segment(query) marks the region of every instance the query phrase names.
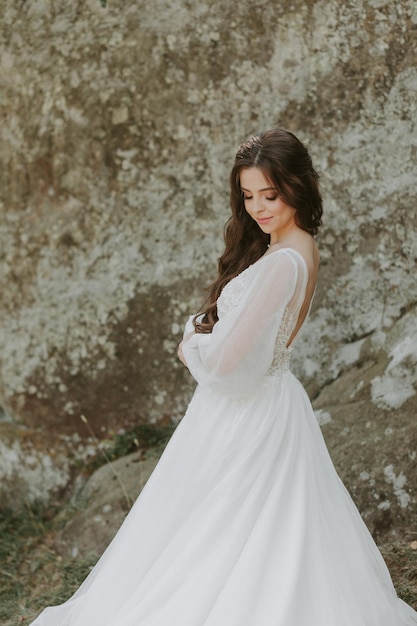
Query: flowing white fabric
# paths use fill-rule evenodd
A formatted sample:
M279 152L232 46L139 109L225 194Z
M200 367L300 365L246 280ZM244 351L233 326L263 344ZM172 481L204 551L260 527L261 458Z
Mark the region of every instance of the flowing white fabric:
M302 257L292 249L280 249L265 256L226 285L218 301L219 320L210 335L193 335L183 346L189 369L199 383L189 407L148 482L112 543L74 596L62 606L46 608L32 626L417 626L417 613L397 598L387 568L347 491L336 474L307 395L289 368L289 342L305 297L308 270Z

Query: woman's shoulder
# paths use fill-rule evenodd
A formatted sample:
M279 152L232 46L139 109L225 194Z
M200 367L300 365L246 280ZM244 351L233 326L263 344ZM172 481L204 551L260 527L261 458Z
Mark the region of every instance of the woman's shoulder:
M310 271L316 268L317 270L320 260L320 255L319 251L318 246L313 236L303 230L300 235L294 238L293 245L292 247L303 257Z
M290 254L295 253L295 256L302 259L305 263L310 273L317 269L320 261L320 256L318 247L314 237L305 231L300 229L284 242L280 243L272 244L269 248L265 256L271 255L276 252L280 252Z
M307 292L313 292L317 283L320 261L320 255L318 246L313 236L303 230L301 235L294 237L290 247L304 260L306 271L306 277L308 285Z

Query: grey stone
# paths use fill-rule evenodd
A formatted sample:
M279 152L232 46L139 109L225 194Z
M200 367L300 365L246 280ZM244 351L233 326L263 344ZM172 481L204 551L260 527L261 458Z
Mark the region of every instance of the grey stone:
M279 121L308 144L321 177L325 204L325 221L319 240L323 264L315 304L295 354L294 367L319 408L332 417L323 427L337 463L342 431L368 418L393 430L388 448L369 429L363 432L370 460L359 463L357 445L350 449L345 476L355 489L366 489L358 500L367 516L366 482L356 475L376 472L388 490L387 501L399 502L392 489L410 489L405 515L412 504L417 484L405 460L412 450L415 412L417 336L415 330L417 223L415 182L417 98L416 6L412 0L391 3L371 0L268 3L263 0L243 0L238 5L222 0L215 5L162 0L127 4L116 0L103 7L99 1L18 2L3 0L0 42L0 111L4 122L0 128L0 265L5 287L0 290L0 402L7 417L8 437L1 452L0 477L5 486L16 465L11 459L15 446L38 459L36 471L21 464L18 493L36 501L42 480L32 481L46 455L57 470L63 461L48 450L78 435L88 448L90 435L79 416L85 414L98 437L108 437L139 422L157 422L181 418L192 390L192 381L175 356L185 318L198 307L216 270L216 260L222 249L221 231L228 216L228 174L237 144L249 134ZM46 481L42 497L47 499L72 481L74 459L85 453L77 448L56 480ZM364 350L369 352L368 379L359 390L348 385L359 384ZM359 473L349 475L348 464L358 465ZM408 437L409 452L399 452Z
M110 465L106 464L93 473L86 483L73 498L70 511L64 510L63 517L68 519L63 528L57 535L55 542L55 547L58 554L66 558L81 558L87 560L93 560L98 558L110 542L121 525L131 505L143 488L157 462L157 456L142 461L140 452L136 452L117 460Z

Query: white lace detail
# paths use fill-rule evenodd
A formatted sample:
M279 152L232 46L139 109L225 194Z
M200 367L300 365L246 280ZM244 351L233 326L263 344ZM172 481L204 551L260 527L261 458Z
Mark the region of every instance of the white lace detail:
M286 347L294 328L295 320L293 315L287 309L284 314L282 320L275 344L273 360L271 365L266 375L269 378L279 378L284 374L290 371L290 366L291 348Z
M237 276L227 283L223 289L217 301L218 316L220 318L235 308L239 303L243 294L245 286L244 274L242 273Z

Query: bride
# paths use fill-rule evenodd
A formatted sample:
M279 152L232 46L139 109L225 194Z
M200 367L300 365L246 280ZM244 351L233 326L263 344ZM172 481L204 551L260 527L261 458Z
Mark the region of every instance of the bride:
M386 565L332 464L306 392L289 368L292 346L308 314L317 281L319 254L313 237L321 223L322 205L317 176L306 148L292 133L274 128L248 140L238 150L230 178L232 215L225 228L226 249L219 261L219 273L199 314L188 321L178 355L199 384L184 416L154 472L112 543L74 596L62 605L45 609L32 626L416 626L417 612L397 598Z

